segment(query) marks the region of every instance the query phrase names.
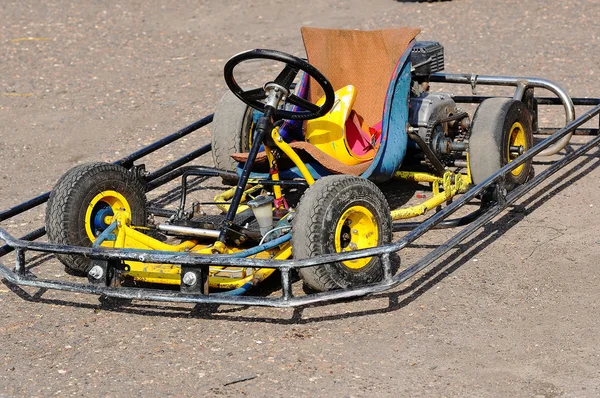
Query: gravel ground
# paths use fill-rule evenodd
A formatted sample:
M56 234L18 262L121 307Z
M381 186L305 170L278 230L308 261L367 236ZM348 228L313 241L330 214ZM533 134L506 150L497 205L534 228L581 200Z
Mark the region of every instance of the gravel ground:
M393 291L359 300L293 310L238 307L211 308L138 302L114 303L82 295L19 289L0 282L0 397L57 395L138 396L477 396L594 397L600 395L599 305L600 207L598 200L600 152L593 150L467 241L428 272ZM300 25L371 29L398 26L421 27L420 40L439 40L445 47L447 72L536 76L553 80L574 96L599 96L598 62L600 3L592 0L532 0L528 1L456 0L434 3L382 0L314 1L177 1L70 2L61 0L46 2L1 2L0 46L3 56L0 84L0 178L0 210L49 190L61 174L80 162L117 159L212 112L225 87L221 67L234 53L251 48L273 48L302 56ZM151 169L210 140L205 128L148 160ZM37 209L0 225L18 235L41 225L44 209ZM400 255L409 264L448 235L448 231L432 233ZM53 259L43 255L36 262L50 277L65 278L62 269ZM558 110L542 112L543 123L560 122L562 117ZM587 140L577 137L571 149Z

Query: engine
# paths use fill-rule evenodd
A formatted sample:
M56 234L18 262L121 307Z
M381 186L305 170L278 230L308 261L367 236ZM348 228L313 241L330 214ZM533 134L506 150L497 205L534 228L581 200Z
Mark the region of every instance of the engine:
M438 92L423 92L419 96L410 98L409 122L410 126L409 134L425 154L425 164L434 168L457 166L464 166L464 152L467 148L470 120L469 115L457 106L450 93ZM434 155L441 164L436 166ZM428 148L423 148L424 144Z
M433 136L442 133L453 138L460 132L455 129L451 129L448 123L443 123L443 121L456 114L461 113L461 111L456 105L450 94L446 93L435 93L423 92L420 96L411 98L410 103L409 122L412 127L418 129L419 136L428 144L432 143Z
M439 42L424 41L416 43L411 52L412 78L409 117L410 130L409 134L425 155L424 163L440 172L446 167L463 165L467 146L470 121L468 114L457 107L452 94L441 92L430 92L429 81L431 74L444 70L444 52L443 47Z
M446 167L464 165L464 153L467 148L468 137L470 125L470 119L468 114L458 107L453 98L453 94L442 92L429 92L429 86L428 77L420 75L416 77L413 71L413 86L410 99L409 120L411 137L421 149L425 156L424 163L439 171Z

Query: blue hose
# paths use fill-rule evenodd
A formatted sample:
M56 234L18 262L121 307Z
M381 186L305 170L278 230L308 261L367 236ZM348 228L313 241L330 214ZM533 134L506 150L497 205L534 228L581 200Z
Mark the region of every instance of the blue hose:
M227 256L237 258L247 257L249 256L260 253L260 252L271 249L291 240L291 233L287 233L287 234L258 246L253 247L249 249L232 254Z
M228 291L216 293L212 293L216 295L231 296L237 296L242 295L248 291L248 290L254 286L252 282L248 282L238 288Z
M287 233L287 234L268 242L258 246L242 251L229 255L232 257L238 258L247 257L261 252L275 247L290 240L291 238L291 233ZM232 290L218 293L213 293L217 295L232 296L237 296L245 294L246 292L254 286L252 282L248 282L240 287Z

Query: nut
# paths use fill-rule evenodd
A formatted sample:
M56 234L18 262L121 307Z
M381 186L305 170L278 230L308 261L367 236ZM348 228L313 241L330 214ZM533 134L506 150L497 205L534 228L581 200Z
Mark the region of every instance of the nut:
M97 280L101 279L104 274L104 271L102 267L98 265L96 265L92 267L88 273L89 277L93 278L93 279Z
M195 273L193 272L188 272L186 273L185 273L182 279L182 281L185 285L192 286L196 284L197 282L197 277Z

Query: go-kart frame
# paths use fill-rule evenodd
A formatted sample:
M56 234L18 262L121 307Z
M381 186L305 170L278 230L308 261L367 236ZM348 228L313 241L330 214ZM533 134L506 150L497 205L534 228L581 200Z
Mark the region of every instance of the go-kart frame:
M600 98L570 98L566 92L551 82L541 79L500 76L464 75L437 73L431 76L431 82L471 85L515 86L515 98L521 98L526 88L538 87L553 91L557 97L533 97L538 105L563 105L567 124L561 129L538 129L536 133L548 136L485 180L454 199L452 203L422 222L402 222L394 224L394 231L405 230L410 231L399 239L387 245L349 252L323 255L307 259L271 260L248 258L236 258L226 255L194 255L187 253L61 245L35 241L45 235L45 227L34 230L18 239L0 227L0 240L6 242L0 249L0 261L7 259L8 254L14 251L15 269L0 262L0 275L10 284L100 295L116 298L188 303L209 303L282 307L302 306L320 302L351 298L392 289L422 271L523 196L564 167L600 144L599 128L581 128L600 114ZM118 286L119 274L127 271L122 262L127 260L149 263L175 264L181 266L181 273L198 270L206 274L210 265L279 269L281 277L281 296L236 296L220 294L204 294L200 291L187 291L182 287L180 291ZM375 256L381 257L385 275L381 282L345 289L296 296L292 294L292 271L300 268ZM212 123L213 115L208 116L113 163L137 171L143 178L147 193L189 172L206 177L234 177L233 173L209 167L189 165L192 161L211 152L209 143L150 173L135 164L146 156ZM89 283L78 283L39 278L28 268L27 252L82 255L102 266L106 277ZM526 183L508 191L504 182L506 176L522 164L549 148L567 139L572 134L591 136L590 140L576 150L566 153ZM458 232L417 261L392 274L391 255L400 251L432 229L462 227ZM50 193L46 193L0 212L0 222L10 219L46 203ZM455 212L476 199L480 199L480 208L466 216L450 219ZM453 97L457 103L477 104L490 97L473 95ZM574 106L587 106L588 110L579 117L574 117ZM154 208L155 212L168 211Z

